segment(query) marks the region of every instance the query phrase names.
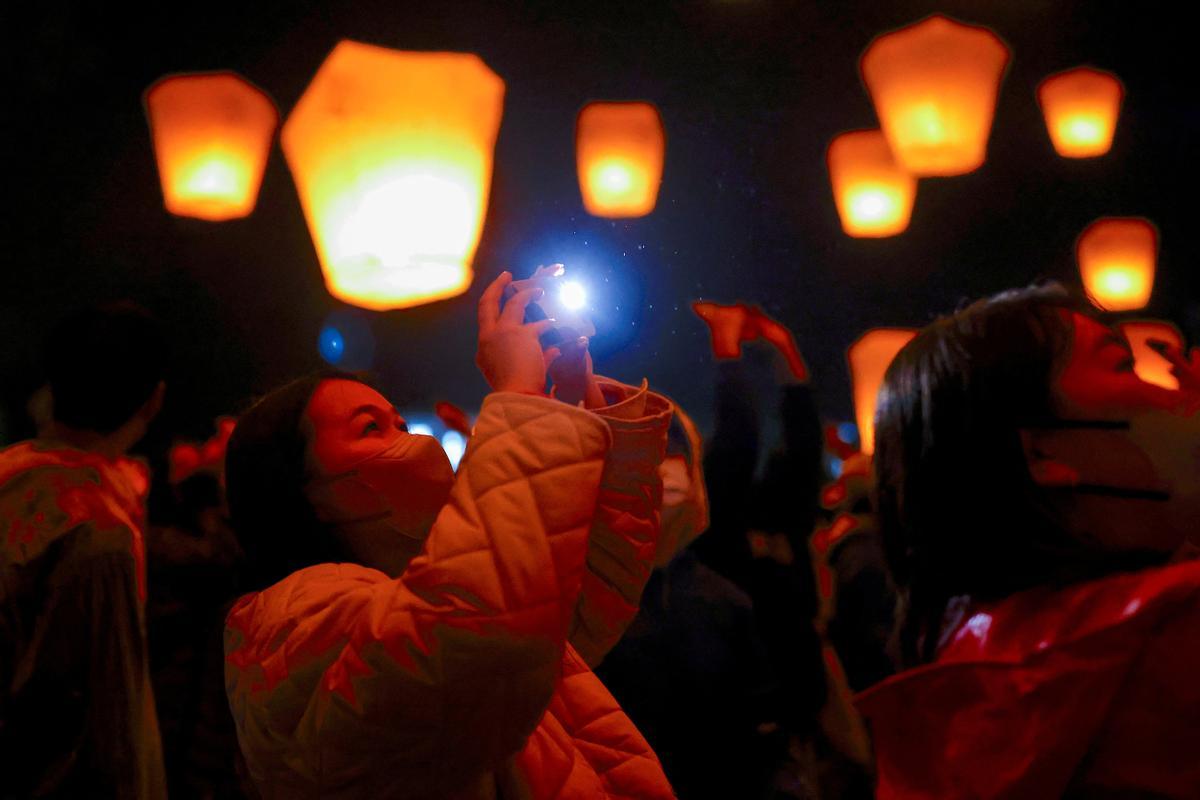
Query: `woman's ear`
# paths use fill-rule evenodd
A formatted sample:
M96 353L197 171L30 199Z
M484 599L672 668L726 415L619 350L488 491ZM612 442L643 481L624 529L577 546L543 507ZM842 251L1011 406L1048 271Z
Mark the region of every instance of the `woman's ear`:
M1064 461L1054 458L1049 452L1048 443L1040 432L1024 429L1019 432L1027 466L1034 483L1045 488L1060 488L1078 486L1082 480L1077 469Z

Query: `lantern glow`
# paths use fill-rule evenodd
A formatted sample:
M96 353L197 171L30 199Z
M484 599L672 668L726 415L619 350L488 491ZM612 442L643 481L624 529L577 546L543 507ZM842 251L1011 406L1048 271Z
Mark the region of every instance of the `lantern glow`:
M343 40L331 51L283 127L282 142L330 293L348 303L376 310L404 308L454 296L468 289L473 277L472 263L481 233L490 190L495 142L502 114L504 83L475 54L405 52Z
M279 115L267 94L233 72L180 74L160 79L146 91L145 102L166 209L174 215L219 222L248 216L254 209Z
M1112 143L1123 97L1123 88L1119 79L1110 73L1086 67L1080 67L1050 76L1038 86L1037 95L1052 143L1059 155L1071 158L1086 158L1099 156L1108 152Z
M1157 233L1150 221L1140 218L1107 217L1098 219L1086 228L1077 241L1076 253L1083 284L1089 298L1098 308L1108 311L1127 311L1142 308L1149 302L1153 287L1157 253Z
M908 227L916 192L917 180L897 165L882 133L878 130L849 131L834 138L827 149L827 162L841 224L846 234L856 237L885 237L901 233Z
M576 152L578 177L585 208L591 215L610 218L643 217L653 211L662 177L665 146L665 135L661 118L655 105L643 102L592 102L579 111L576 129Z
M888 367L899 351L917 335L915 330L901 328L881 328L868 331L847 349L847 360L850 367L856 416L862 452L869 455L874 452L874 422L878 393Z
M1171 323L1152 320L1141 320L1121 323L1118 327L1129 343L1133 353L1135 374L1143 381L1172 390L1179 390L1179 381L1171 371L1171 364L1165 357L1151 348L1148 341L1152 339L1166 342L1179 349L1183 348L1183 339L1178 329Z
M960 23L936 14L920 22L880 36L870 44L860 60L860 69L890 148L900 166L915 176L951 176L972 172L984 163L999 87L1010 55L1008 47L988 28Z

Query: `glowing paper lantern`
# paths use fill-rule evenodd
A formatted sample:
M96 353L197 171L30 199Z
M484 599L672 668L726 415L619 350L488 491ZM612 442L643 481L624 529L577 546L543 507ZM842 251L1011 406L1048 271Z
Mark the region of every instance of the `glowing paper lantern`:
M917 180L896 164L884 135L878 129L845 132L833 139L827 150L827 163L840 219L844 232L853 237L885 237L902 233L909 224L916 191Z
M860 60L860 69L889 145L899 164L916 176L949 176L969 173L984 163L998 90L1009 58L1009 48L988 28L963 24L937 14L920 22L880 36L870 44Z
M1164 341L1179 349L1183 349L1183 339L1178 329L1172 323L1150 320L1120 323L1119 328L1130 344L1134 358L1134 371L1141 380L1172 390L1179 390L1179 381L1171 372L1171 363L1147 344L1152 339Z
M1085 67L1080 67L1047 77L1038 87L1037 95L1053 145L1061 156L1072 158L1085 158L1103 155L1110 150L1123 96L1123 88L1119 79L1111 73Z
M495 142L502 114L504 82L473 54L398 51L346 40L339 43L323 63L283 127L282 142L330 293L345 302L376 310L404 308L454 296L468 289L473 277L472 262L479 241L490 190Z
M267 94L233 72L181 74L160 79L146 91L145 100L166 209L174 215L217 221L246 217L254 209L279 115Z
M1146 305L1152 292L1157 255L1157 231L1147 219L1132 217L1107 217L1096 220L1085 229L1077 241L1076 252L1084 288L1094 305L1105 311L1123 311L1139 309Z
M874 421L878 393L888 367L897 354L916 334L915 330L898 328L880 328L868 331L849 347L847 357L851 373L855 408L862 453L872 454L874 449Z
M585 209L594 216L616 218L645 216L654 209L662 176L665 147L665 134L661 118L655 105L643 102L593 102L584 107L578 115L576 130L576 152L578 177Z

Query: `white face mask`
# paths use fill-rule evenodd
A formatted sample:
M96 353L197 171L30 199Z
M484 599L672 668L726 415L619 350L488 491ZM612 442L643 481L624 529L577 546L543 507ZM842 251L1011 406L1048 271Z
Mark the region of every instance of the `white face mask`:
M1137 502L1137 518L1119 523L1142 529L1155 540L1168 544L1173 539L1200 542L1200 413L1187 414L1152 408L1124 420L1059 420L1039 433L1039 445L1048 456L1079 470L1079 483L1061 488L1083 498L1090 497L1104 500L1104 508L1117 511L1109 517L1125 516L1118 503L1132 506L1132 500ZM1104 527L1104 521L1095 521L1096 527Z
M420 552L436 517L448 499L455 477L449 461L438 441L430 436L406 434L386 449L359 462L345 472L315 479L306 487L306 493L319 519L333 526L351 553L359 562L396 576L403 572L412 558Z

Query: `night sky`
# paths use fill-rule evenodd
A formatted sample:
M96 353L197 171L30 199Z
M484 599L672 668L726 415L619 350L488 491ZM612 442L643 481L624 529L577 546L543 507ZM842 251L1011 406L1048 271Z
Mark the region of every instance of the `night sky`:
M326 55L342 37L402 49L476 51L508 84L490 204L472 290L459 298L407 311L361 314L375 340L375 372L402 409L429 408L441 398L475 409L486 388L474 365L474 304L483 285L507 266L520 277L539 263L562 261L592 289L598 332L593 345L599 371L630 381L646 376L709 424L713 374L706 331L687 306L692 299L757 302L792 327L811 366L823 413L840 419L851 415L843 348L864 330L877 325L919 325L969 299L1046 276L1076 282L1073 243L1081 228L1100 215L1145 215L1160 227L1162 254L1149 316L1172 318L1195 340L1200 329L1195 150L1200 119L1194 34L1159 3L808 3L743 0L675 2L361 2L164 4L138 15L46 3L29 18L4 20L16 61L16 94L6 104L9 175L8 248L0 291L1 441L28 432L19 410L39 380L35 355L46 330L64 312L91 300L132 297L168 322L175 356L161 434L208 435L213 416L237 410L255 393L322 365L315 346L323 318L343 306L327 295L290 176L276 145L254 214L243 220L216 224L173 217L164 212L142 102L142 91L164 73L232 68L268 91L285 117ZM910 229L895 239L855 240L841 234L824 165L825 145L839 131L878 124L857 72L857 58L873 36L937 11L993 28L1012 48L985 166L969 176L921 181ZM657 210L647 218L615 223L585 215L576 185L573 140L576 111L591 99L647 99L659 105L667 131L667 157ZM1035 85L1047 74L1084 63L1115 71L1125 82L1126 99L1112 152L1098 160L1072 161L1054 155L1034 97Z

